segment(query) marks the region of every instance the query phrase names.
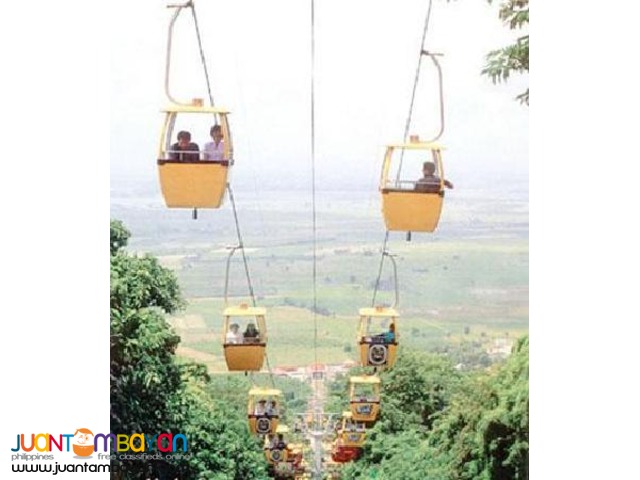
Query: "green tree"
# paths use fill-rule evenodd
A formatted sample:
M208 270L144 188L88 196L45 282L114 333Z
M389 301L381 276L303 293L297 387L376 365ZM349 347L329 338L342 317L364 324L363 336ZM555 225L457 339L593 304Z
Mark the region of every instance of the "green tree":
M363 458L343 468L343 479L382 478L389 480L451 480L528 479L528 337L518 341L510 358L490 371L457 373L446 360L417 352L403 351L393 369L383 375L382 417L368 433Z
M159 265L156 259L149 257L140 258L129 255L121 249L126 245L130 234L120 221L111 221L111 277L110 290L111 324L110 328L111 402L111 421L112 431L125 432L145 432L163 422L168 416L168 402L181 383L179 367L173 362L173 355L180 339L172 331L162 314L175 312L182 304L177 281L172 273Z
M512 73L524 73L529 71L529 34L521 36L512 44L488 53L482 73L490 78L495 83L508 80ZM512 30L522 29L529 25L529 0L503 0L499 9L499 18ZM518 95L516 99L523 103L529 104L529 88L524 92Z
M425 455L433 460L433 464L441 469L442 478L470 480L491 479L528 479L528 441L529 415L528 360L529 346L528 337L520 339L508 361L496 371L489 374L471 376L465 386L453 399L446 413L436 423L423 450Z
M122 222L118 220L111 220L110 225L110 249L111 255L114 255L117 251L126 246L131 235Z
M434 416L444 408L449 402L449 398L458 387L461 378L447 358L414 350L402 349L394 367L381 375L381 380L383 385L381 401L384 406L381 417L382 432L389 433L403 431L410 428L430 429L432 425Z

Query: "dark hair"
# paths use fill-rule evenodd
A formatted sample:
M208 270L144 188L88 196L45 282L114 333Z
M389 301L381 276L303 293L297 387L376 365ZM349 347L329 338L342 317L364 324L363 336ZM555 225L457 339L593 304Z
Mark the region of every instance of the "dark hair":
M188 141L192 140L191 139L191 135L190 132L186 131L180 131L177 136L178 140L184 139Z
M210 129L210 135L214 135L212 134L216 131L221 131L221 126L217 124L215 125L213 125Z
M434 163L430 161L427 161L423 163L423 168L424 170L428 170L432 173L434 173L436 168L435 164Z

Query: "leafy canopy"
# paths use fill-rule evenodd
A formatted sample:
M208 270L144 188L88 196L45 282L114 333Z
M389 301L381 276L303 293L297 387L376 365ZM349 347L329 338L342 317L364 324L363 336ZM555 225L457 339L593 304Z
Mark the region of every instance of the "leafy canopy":
M513 44L492 51L487 54L485 66L481 74L488 76L495 83L507 81L512 73L529 73L529 34L518 37ZM499 11L499 18L512 30L520 30L528 26L529 20L529 0L506 0L501 3ZM515 98L522 103L529 104L529 88Z

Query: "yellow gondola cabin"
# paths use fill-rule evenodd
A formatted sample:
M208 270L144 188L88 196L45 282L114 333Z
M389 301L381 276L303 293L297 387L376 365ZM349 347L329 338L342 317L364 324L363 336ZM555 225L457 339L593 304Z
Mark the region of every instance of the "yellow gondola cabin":
M276 478L294 478L295 475L302 475L305 470L303 455L303 444L287 443L289 431L288 427L284 425L278 425L275 436L272 438L267 437L265 440L265 456L269 465L269 472Z
M366 436L364 423L353 422L352 412L343 412L341 425L337 432L337 437L333 445L331 453L331 457L334 462L343 463L352 461L358 459L362 452Z
M363 422L369 426L377 420L380 410L380 378L376 376L355 376L350 378L350 410L354 421L359 422Z
M359 423L353 420L353 416L351 412L348 411L343 413L341 426L338 431L338 440L340 444L345 447L363 447L366 438L365 427L364 423Z
M158 156L157 160L161 190L167 207L172 208L219 208L222 204L226 189L230 167L233 163L233 148L227 115L229 111L219 108L202 106L202 101L196 98L192 105L181 105L173 104L163 110L165 117L161 132ZM200 121L209 117L209 121L202 124L201 129L206 131L188 132L193 136L203 137L209 130L209 125L220 125L223 141L223 149L221 158L214 160L208 159L202 147L197 151L174 150L172 143L177 141L174 133L177 117L203 117Z
M379 187L382 199L382 211L387 231L432 232L437 228L443 204L445 185L442 157L443 146L434 142L421 142L415 138L410 143L387 145ZM419 155L420 163L420 169L413 170L410 179L392 178L392 166L399 170L405 156ZM420 182L420 175L423 162L430 162L434 164L437 183L427 186Z
M360 320L360 325L358 337L358 341L360 352L360 362L362 366L369 366L378 368L383 367L392 367L396 359L398 344L398 319L399 315L396 309L377 306L373 308L362 308L359 310ZM375 331L376 327L381 330L380 325L373 324L379 320L381 324L386 324L387 331Z
M282 406L282 392L277 389L260 388L254 387L249 392L249 396L247 412L250 431L255 434L264 435L273 434L277 431L280 415L280 410Z
M236 307L229 307L224 310L223 342L224 357L229 371L260 371L263 365L267 341L267 330L265 317L266 309L258 307L249 307L246 303ZM247 323L243 333L239 333L239 323ZM252 334L248 335L250 330Z

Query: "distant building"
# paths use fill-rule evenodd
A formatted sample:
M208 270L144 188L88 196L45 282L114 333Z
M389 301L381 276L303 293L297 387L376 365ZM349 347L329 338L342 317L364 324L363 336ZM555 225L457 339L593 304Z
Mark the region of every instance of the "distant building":
M348 360L340 364L312 364L304 366L278 366L273 369L273 375L297 379L303 381L310 381L313 379L333 381L339 375L346 374L349 370L357 365L354 360Z
M326 365L322 364L312 364L307 367L307 372L309 377L315 380L322 380L326 377L327 369Z
M487 348L487 354L493 359L503 359L508 357L511 353L513 345L513 340L506 338L499 338L493 340L492 344Z
M273 373L278 376L282 376L292 378L303 381L305 381L307 376L306 372L304 367L294 366L278 366L273 369Z

